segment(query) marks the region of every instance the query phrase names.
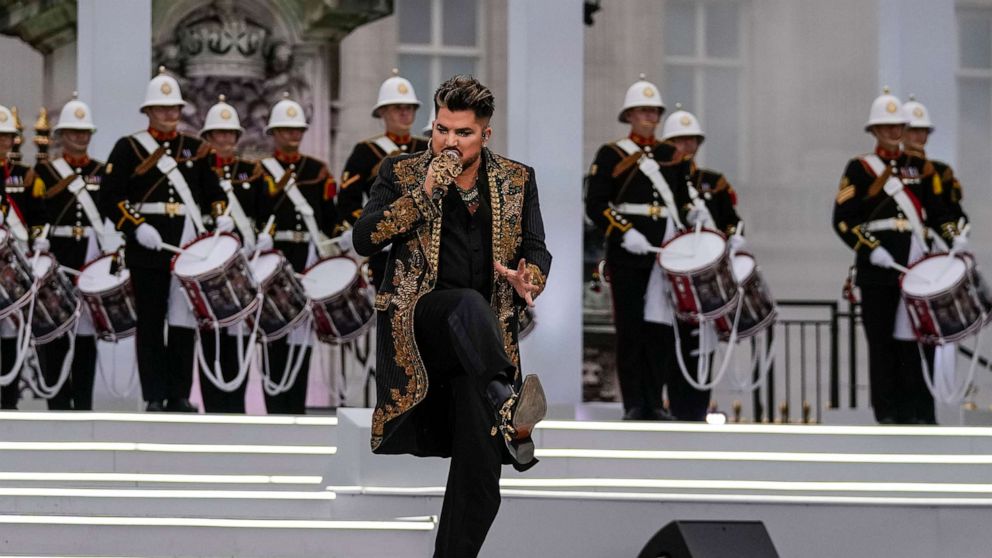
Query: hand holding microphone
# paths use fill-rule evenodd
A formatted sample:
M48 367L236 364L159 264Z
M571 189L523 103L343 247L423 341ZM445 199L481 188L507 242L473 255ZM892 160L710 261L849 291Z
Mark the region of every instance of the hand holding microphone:
M430 167L425 187L432 200L440 200L446 193L448 188L461 173L463 169L461 163L458 153L452 150L445 150L431 160Z

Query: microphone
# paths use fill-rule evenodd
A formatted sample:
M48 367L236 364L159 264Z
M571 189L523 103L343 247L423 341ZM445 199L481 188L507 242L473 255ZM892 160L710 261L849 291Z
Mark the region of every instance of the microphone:
M458 154L453 151L447 150L441 152L438 156L433 159L430 164L434 179L434 186L431 197L435 201L439 201L446 193L449 186L454 182L455 178L461 174L463 169Z

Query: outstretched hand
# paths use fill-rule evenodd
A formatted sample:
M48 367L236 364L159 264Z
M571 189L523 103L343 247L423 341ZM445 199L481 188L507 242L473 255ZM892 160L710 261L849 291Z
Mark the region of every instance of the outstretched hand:
M522 257L516 270L512 270L506 267L499 262L494 260L494 268L501 276L505 277L514 288L517 294L524 299L529 307L534 307L533 296L540 290L539 286L532 283L532 277L533 273L527 268L526 260Z

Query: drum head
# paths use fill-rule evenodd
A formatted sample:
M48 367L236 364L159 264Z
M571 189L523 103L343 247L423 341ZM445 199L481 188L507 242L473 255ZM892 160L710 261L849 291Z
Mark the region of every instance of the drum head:
M111 274L110 271L114 256L108 255L99 258L87 264L81 272L77 279L77 286L80 291L84 293L97 293L112 289L126 283L129 279L129 272L126 268L120 269L117 275Z
M275 252L260 254L255 260L251 262L251 270L259 284L266 282L280 267L284 259L279 253Z
M10 234L7 229L3 228L0 228L0 245L7 243L10 237Z
M302 283L309 296L315 300L321 300L338 293L347 288L354 279L358 271L358 263L346 257L334 257L317 263L305 273Z
M52 255L46 254L40 254L37 258L31 257L34 261L33 271L35 278L44 278L49 272L57 263Z
M703 230L698 233L692 232L677 236L664 245L659 261L663 269L676 273L684 273L704 268L719 260L726 249L726 241L718 232Z
M755 258L748 254L739 253L734 255L732 263L734 275L739 284L741 283L749 277L753 273L756 266Z
M902 290L906 295L918 297L925 297L948 290L960 281L966 275L967 267L965 261L958 257L946 255L927 258L913 265L907 274L902 278Z
M178 255L175 260L173 269L177 276L192 278L220 268L241 248L240 243L234 236L223 234L218 237L208 236L196 240L185 247L185 253Z

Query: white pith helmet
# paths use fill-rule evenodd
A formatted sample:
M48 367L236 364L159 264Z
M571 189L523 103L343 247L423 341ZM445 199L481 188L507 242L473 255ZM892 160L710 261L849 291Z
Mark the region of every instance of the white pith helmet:
M933 131L934 126L929 116L929 112L925 105L917 101L911 93L910 100L903 105L903 110L909 121L908 128L924 128Z
M298 128L306 130L308 126L302 106L295 101L289 99L289 93L285 92L282 99L275 104L271 109L268 122L264 132L268 133L274 128Z
M18 134L18 131L16 127L16 123L12 113L6 106L0 105L0 133Z
M665 109L661 95L656 85L646 80L645 74L640 74L639 80L630 86L627 90L622 108L617 119L622 123L628 123L629 121L625 114L628 109L639 107L657 107L663 110Z
M412 84L407 79L400 77L398 69L393 68L391 77L385 80L381 85L379 90L377 102L372 111L372 116L376 118L380 118L380 109L386 106L399 104L406 105L413 105L417 108L422 104L417 98Z
M58 122L53 129L53 133L62 130L86 130L92 132L96 132L96 128L92 120L92 116L91 111L87 104L78 99L78 92L73 92L72 100L68 101L62 108L60 114Z
M225 95L219 95L217 103L212 106L208 111L202 129L199 131L202 138L207 132L215 130L226 130L238 132L239 135L245 131L240 125L240 121L236 108L227 103Z
M186 104L182 97L179 85L175 78L167 74L164 66L159 66L159 72L149 83L146 89L145 102L141 105L141 109L153 106L183 106Z
M891 125L908 124L908 119L902 108L902 103L897 97L891 94L887 86L883 88L883 94L877 97L872 103L868 121L865 126L865 131L870 131L870 128L875 125Z
M676 103L676 111L669 115L664 124L662 132L662 141L678 137L693 136L699 137L701 144L705 135L697 118L693 113L683 110L681 103Z

